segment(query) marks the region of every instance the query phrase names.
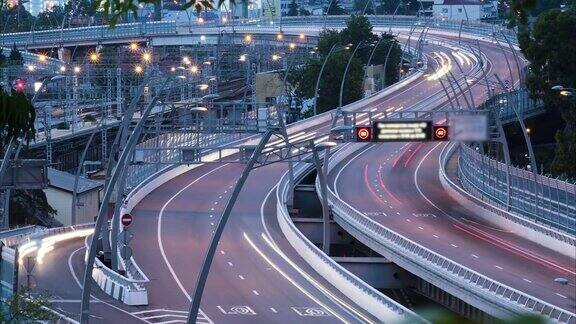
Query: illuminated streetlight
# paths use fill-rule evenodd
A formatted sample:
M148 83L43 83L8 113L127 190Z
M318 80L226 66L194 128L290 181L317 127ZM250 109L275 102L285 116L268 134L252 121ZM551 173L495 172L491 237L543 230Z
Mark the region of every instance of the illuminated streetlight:
M75 74L79 74L81 71L81 67L79 66L75 66L73 69L73 70Z
M227 21L227 17L223 17L222 20L223 23L226 23Z
M202 17L200 17L197 19L198 23L204 23L204 18Z
M200 90L204 91L208 90L209 86L208 84L200 84L199 86Z
M196 66L191 66L190 71L193 73L197 73L198 71L198 67Z
M139 48L139 47L138 43L132 43L129 45L129 49L134 52L138 50Z
M184 56L182 59L183 64L188 65L192 64L191 63L190 59L188 58L190 57Z
M278 33L276 36L277 40L282 40L283 38L283 34L282 33Z
M526 128L526 133L529 134L531 133L531 129L530 128Z
M244 40L246 43L250 43L253 39L252 35L248 34L246 36L245 34Z
M150 52L146 51L147 52L144 52L142 56L142 60L146 63L148 63L152 61L152 54Z
M99 60L99 54L96 52L93 52L89 53L89 59L91 63L97 63Z
M59 71L62 73L66 72L67 68L66 70L66 66L60 66Z
M143 72L143 67L140 65L136 65L134 68L134 72L137 74L142 74Z
M304 34L300 34L299 37L300 40L304 40L305 39L305 35Z
M240 54L239 61L241 62L245 62L246 60L247 55L246 54L242 54L241 56Z
M44 63L45 61L46 63L47 57L45 54L40 54L39 53L38 58L39 61Z
M296 48L296 44L294 43L290 43L289 45L289 49L294 50Z
M279 60L280 58L281 60L281 56L277 54L273 54L272 56L272 60L275 61Z
M36 67L33 65L28 65L27 67L28 71L32 72L35 71Z
M175 67L171 67L170 71L173 72L177 71L176 70L176 68Z

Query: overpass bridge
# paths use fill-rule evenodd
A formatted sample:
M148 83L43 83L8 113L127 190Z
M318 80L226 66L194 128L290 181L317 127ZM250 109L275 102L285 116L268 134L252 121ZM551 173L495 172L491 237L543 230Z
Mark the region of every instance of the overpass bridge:
M569 287L557 286L549 275L538 275L550 271L561 272L573 282L573 256L563 256L552 248L536 245L518 232L503 239L504 230L484 221L480 215L467 215L468 221L450 222L455 211L442 212L447 208L458 209L458 202L439 203L443 195L430 196L436 187L421 188L420 183L437 181L435 158L439 152L438 146L405 145L359 148L351 145L349 150L339 152L329 167L330 186L329 199L336 222L366 244L421 277L493 316L504 317L526 311L532 311L562 322L574 323L574 311L570 301L574 296ZM283 203L289 203L283 196L287 186L275 188L286 170L285 166L271 166L254 174L232 218L231 230L223 236L213 274L233 288L245 305L239 308L216 281L210 280L202 308L202 319L225 321L249 315L263 321L292 321L300 319L297 312L277 315L281 305L291 305L303 295L312 300L324 311L345 322L382 320L384 315L369 313L367 305L399 315L406 311L381 295L362 303L344 290L328 293L325 287L339 285L353 277L344 272L331 286L309 266L310 260L330 262L308 244L308 255L303 256L303 238L287 235L279 217ZM104 304L95 306L96 313L139 319L148 311L170 316L162 306L183 305L174 314L185 312L194 282L189 273L190 269L198 270L199 251L185 251L181 247L207 241L214 223L241 170L237 164L206 164L192 169L179 166L151 176L148 180L156 190L134 191L128 202L137 218L135 250L148 251L137 260L143 271L163 279L150 284L151 302L155 309L132 311ZM424 77L422 73L399 86L353 104L343 109L383 115L391 108L414 107L422 110L447 106L439 84ZM499 48L491 41L495 30L489 26L466 26L461 22L430 30L430 35L465 45L480 41L486 58L486 70L504 76L508 71L502 61ZM331 115L325 114L288 126L288 136L295 138L329 132ZM359 198L350 188L363 188L374 195ZM323 28L324 20L303 25L309 30ZM444 50L441 45L426 45L425 54ZM481 99L483 91L481 85L474 85L471 95ZM248 27L244 31L256 35L261 29L257 25ZM74 312L78 304L62 302L63 307ZM366 293L370 290L359 281L351 281ZM289 22L282 20L283 33L289 34ZM278 290L288 292L279 296L269 285L279 285ZM178 217L183 212L193 212L196 217ZM176 242L165 240L166 235L184 240ZM429 61L429 73L440 67ZM63 259L57 258L52 265L56 270ZM477 63L466 68L480 73ZM433 232L444 239L424 237ZM388 161L380 165L370 165L371 161ZM79 248L60 257L72 257ZM412 210L410 206L424 205L421 209ZM260 215L261 219L255 222L252 215ZM422 164L427 166L427 172L420 171ZM274 199L274 189L282 193ZM364 170L364 176L358 176L357 170ZM397 246L397 251L390 251L390 246ZM261 301L262 294L271 300ZM421 215L436 215L426 219ZM399 21L400 30L406 27ZM381 25L383 31L390 26Z

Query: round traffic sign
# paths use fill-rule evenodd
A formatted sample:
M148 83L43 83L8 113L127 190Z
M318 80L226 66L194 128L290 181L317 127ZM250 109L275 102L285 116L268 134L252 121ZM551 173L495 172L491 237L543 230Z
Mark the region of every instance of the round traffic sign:
M133 218L131 214L125 213L127 214L123 214L121 218L121 222L124 227L131 225Z

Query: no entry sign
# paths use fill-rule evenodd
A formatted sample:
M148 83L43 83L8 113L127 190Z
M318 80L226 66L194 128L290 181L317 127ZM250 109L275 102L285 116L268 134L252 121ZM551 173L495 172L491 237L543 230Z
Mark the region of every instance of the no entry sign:
M126 227L130 226L133 220L133 219L132 215L127 213L128 214L123 214L121 218L121 222L124 227Z

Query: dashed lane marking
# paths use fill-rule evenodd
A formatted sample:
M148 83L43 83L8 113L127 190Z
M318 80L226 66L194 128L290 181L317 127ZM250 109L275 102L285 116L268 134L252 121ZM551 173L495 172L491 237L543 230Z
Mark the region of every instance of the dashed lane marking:
M452 247L457 248L458 246L454 244L450 244Z
M479 258L477 255L473 254L471 254L471 256L477 259L478 258Z
M523 279L524 281L530 283L532 283L532 281L528 279L524 278Z
M433 237L438 238L439 238L439 236L435 234L433 234Z
M238 276L241 280L245 280L245 277L241 275L238 275Z
M501 266L495 265L495 267L501 270L503 270L503 268Z
M270 310L274 313L278 313L276 309L272 307L270 307Z
M257 296L261 295L257 292L259 291L254 290L251 291Z
M567 297L559 293L555 293L556 295L565 299L567 299Z

